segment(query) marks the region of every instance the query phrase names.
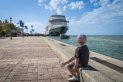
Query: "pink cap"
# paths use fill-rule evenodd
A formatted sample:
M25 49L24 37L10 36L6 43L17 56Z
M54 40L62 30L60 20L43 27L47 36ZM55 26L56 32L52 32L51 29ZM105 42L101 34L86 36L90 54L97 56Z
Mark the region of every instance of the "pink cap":
M80 35L78 35L77 38L79 40L82 42L86 43L87 41L86 35L82 34Z

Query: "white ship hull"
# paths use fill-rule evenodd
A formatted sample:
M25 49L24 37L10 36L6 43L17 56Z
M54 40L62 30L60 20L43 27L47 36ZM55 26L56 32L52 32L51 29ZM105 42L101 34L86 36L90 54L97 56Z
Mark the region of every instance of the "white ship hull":
M54 36L59 36L61 34L65 34L67 32L68 28L67 26L61 26L63 27L58 27L50 29L49 31L49 35Z

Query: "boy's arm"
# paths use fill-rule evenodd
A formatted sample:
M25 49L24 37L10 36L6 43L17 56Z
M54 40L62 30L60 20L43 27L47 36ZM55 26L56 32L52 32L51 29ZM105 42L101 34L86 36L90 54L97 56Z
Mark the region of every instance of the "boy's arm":
M67 61L62 64L65 65L69 63L74 60L74 57L71 58Z
M79 64L79 58L76 58L75 60L75 64L73 68L73 72L76 72L78 68Z

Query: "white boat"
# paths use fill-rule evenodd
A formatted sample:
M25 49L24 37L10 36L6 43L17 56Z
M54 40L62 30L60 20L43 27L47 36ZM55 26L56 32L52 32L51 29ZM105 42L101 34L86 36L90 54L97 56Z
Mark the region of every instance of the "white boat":
M67 21L65 16L61 15L53 15L49 17L49 21L47 26L46 27L45 34L48 35L55 36L59 36L61 34L65 34L67 32L68 28L67 23L70 21Z

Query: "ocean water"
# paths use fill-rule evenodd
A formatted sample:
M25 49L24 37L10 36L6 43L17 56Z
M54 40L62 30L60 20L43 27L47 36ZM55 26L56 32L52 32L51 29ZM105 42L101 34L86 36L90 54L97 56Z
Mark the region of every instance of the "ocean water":
M113 36L109 35L111 36L105 35L106 36L102 35L90 35L92 36L87 36L88 42L87 40L86 46L87 44L90 50L104 55L114 58L118 59L123 61L123 35L111 35ZM49 37L60 41L61 41L65 43L67 43L75 46L79 45L76 43L76 36L70 36L70 39L61 39L58 37Z

